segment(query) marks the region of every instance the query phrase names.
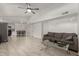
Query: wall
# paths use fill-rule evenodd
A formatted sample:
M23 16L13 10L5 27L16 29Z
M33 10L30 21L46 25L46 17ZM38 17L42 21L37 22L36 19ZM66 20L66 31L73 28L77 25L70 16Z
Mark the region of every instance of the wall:
M0 22L3 22L2 17L0 17Z
M0 16L0 22L2 22L7 23L2 19L4 18Z
M43 34L47 34L49 32L64 32L73 33L71 32L75 33L79 33L77 31L77 16L72 17L74 16L70 17L67 17L59 19L57 19L45 22L44 23L43 28L44 26L43 30Z
M15 23L15 29L18 30L26 30L26 24L19 23Z

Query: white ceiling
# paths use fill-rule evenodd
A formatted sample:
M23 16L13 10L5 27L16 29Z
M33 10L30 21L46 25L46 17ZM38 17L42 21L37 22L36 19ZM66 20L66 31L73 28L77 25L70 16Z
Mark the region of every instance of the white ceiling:
M26 14L24 14L24 12L26 10L18 8L19 7L26 7L26 4L24 3L0 3L0 16L29 16ZM31 3L31 7L35 7L39 8L39 11L35 11L41 13L45 13L51 10L53 10L62 6L66 4L63 3Z
M19 20L20 19L22 20L23 17L26 17L24 19L26 18L26 20L31 18L30 17L33 17L34 15L33 14L25 14L24 12L25 12L25 9L21 9L17 7L24 7L25 8L26 7L26 4L25 3L0 3L0 16L3 17L6 20L10 21L11 20L11 21L13 20L14 22L16 22L16 19ZM31 7L36 7L40 9L38 11L35 11L36 13L35 15L41 14L41 15L44 15L45 13L49 12L49 11L57 9L63 6L63 5L67 5L65 3L31 3ZM17 17L17 18L16 18ZM20 17L20 18L19 17ZM22 17L22 18L21 17ZM15 19L15 20L14 20Z

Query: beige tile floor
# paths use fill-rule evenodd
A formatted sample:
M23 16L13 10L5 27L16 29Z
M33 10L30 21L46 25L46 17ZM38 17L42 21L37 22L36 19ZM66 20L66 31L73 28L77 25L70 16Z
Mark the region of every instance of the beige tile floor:
M73 52L72 51L69 55L66 51L59 49L55 48L51 47L53 48L49 48L46 50L42 48L46 47L41 43L41 39L37 39L29 37L11 37L13 38L9 38L9 41L5 43L0 44L0 56L68 56L77 55ZM42 49L44 50L41 50Z

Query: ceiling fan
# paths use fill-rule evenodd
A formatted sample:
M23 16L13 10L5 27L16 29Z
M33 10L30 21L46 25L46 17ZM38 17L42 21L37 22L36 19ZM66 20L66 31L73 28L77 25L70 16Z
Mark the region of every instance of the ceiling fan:
M18 8L27 10L25 12L25 14L31 12L29 13L37 14L33 11L35 10L39 10L39 8L32 8L30 3L26 3L26 7L25 8L21 7L18 7Z

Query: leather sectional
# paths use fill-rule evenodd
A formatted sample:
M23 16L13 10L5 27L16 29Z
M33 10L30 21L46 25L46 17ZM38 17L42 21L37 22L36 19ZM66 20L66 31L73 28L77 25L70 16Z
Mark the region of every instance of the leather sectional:
M48 32L48 34L45 34L43 38L43 42L45 40L49 40L50 42L54 42L55 43L60 42L65 44L69 44L69 50L71 50L77 52L78 52L78 37L76 33L60 33L52 32Z

